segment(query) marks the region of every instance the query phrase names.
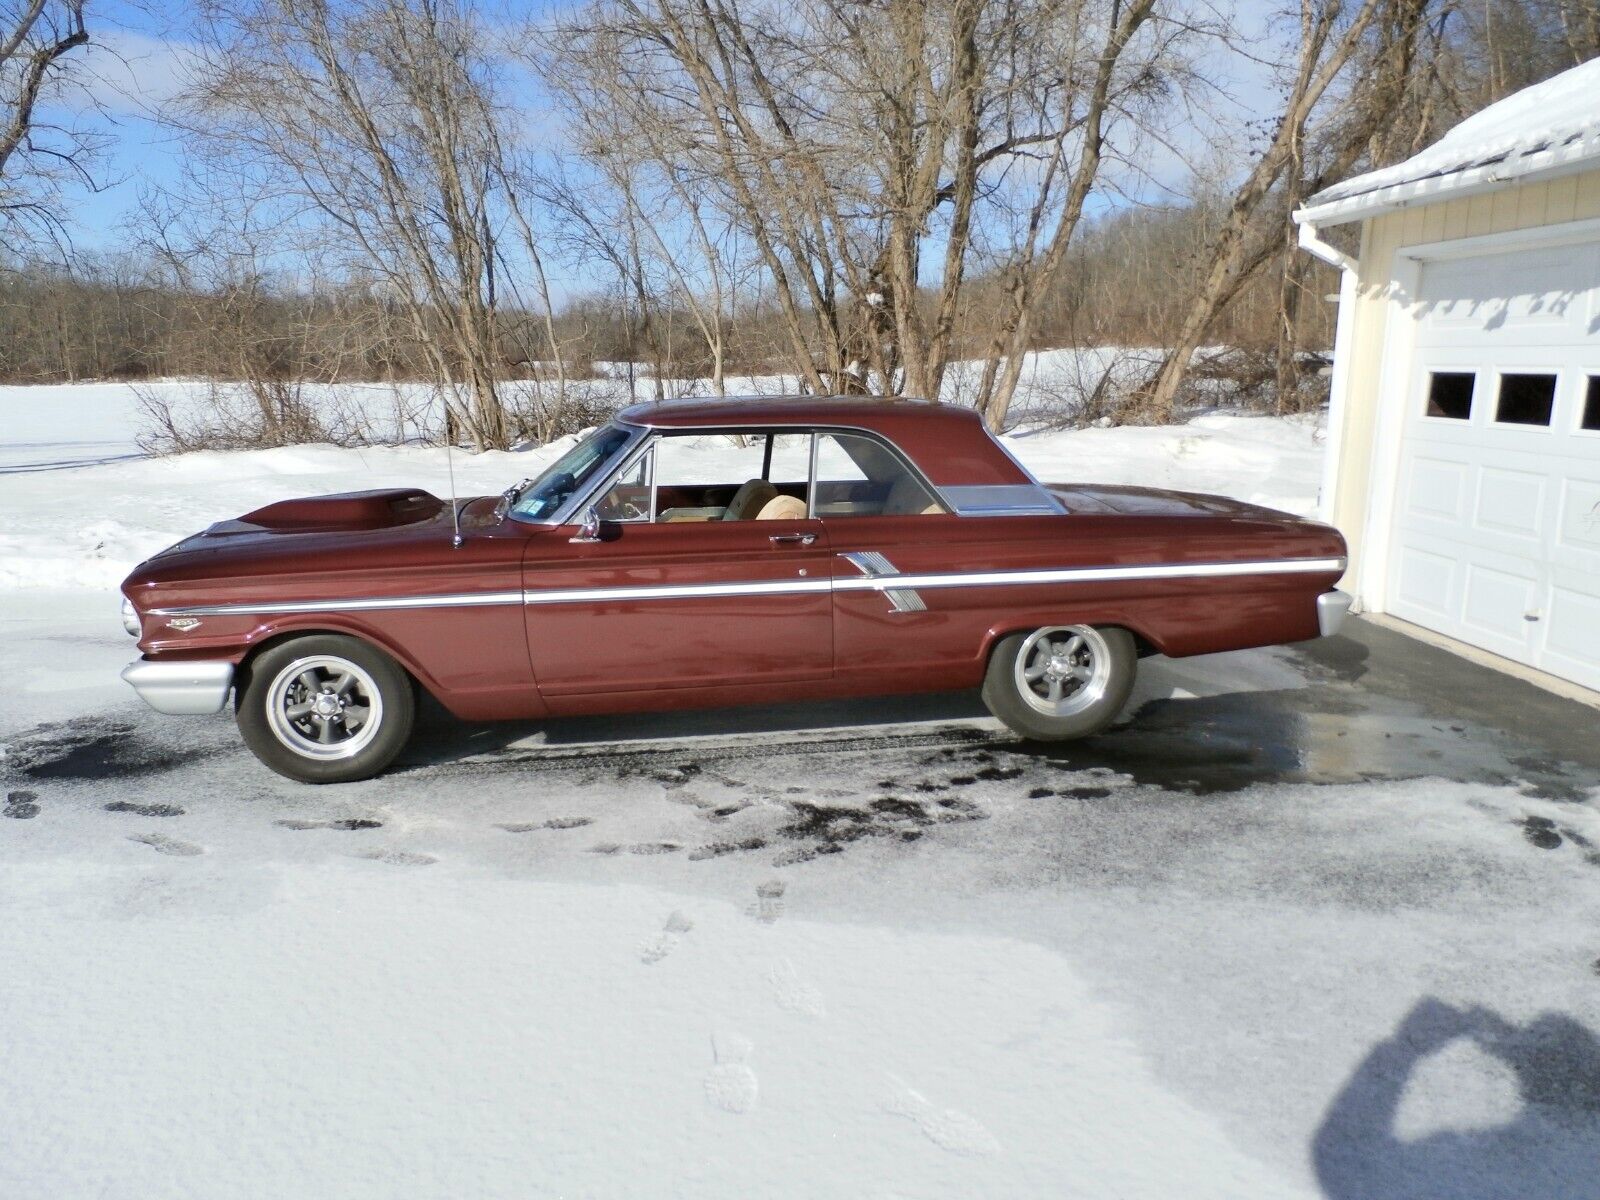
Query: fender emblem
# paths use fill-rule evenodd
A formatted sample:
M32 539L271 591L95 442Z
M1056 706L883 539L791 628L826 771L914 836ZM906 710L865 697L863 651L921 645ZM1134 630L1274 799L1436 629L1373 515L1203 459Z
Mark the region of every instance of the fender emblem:
M199 627L202 623L200 619L192 617L178 617L170 620L166 623L168 627L183 632L187 632Z

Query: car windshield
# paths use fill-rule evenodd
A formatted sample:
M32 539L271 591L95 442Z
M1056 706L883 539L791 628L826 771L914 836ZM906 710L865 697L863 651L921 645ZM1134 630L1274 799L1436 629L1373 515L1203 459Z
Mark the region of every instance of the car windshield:
M591 481L602 468L629 440L630 432L616 425L606 425L597 429L547 468L520 496L511 513L524 519L539 521L549 519L567 502L574 493Z

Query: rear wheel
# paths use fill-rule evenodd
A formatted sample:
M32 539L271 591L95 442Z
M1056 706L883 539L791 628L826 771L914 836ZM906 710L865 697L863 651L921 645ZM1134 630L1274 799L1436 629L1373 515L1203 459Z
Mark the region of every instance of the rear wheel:
M415 700L410 678L392 658L365 642L339 635L307 635L270 648L250 664L248 681L236 701L236 719L245 742L264 764L286 777L309 783L345 782L368 778L385 768L405 745L414 720Z
M1111 723L1125 704L1133 686L1137 665L1137 649L1131 634L1122 628L1077 625L1047 627L1008 636L995 645L981 692L991 713L1015 731L1036 740L1068 740L1096 733Z

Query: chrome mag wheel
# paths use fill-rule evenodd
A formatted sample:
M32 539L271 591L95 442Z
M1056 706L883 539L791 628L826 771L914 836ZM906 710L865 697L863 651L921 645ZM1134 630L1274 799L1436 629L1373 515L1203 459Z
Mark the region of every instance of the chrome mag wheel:
M315 760L329 761L354 757L373 741L381 727L384 709L380 687L366 669L349 659L327 654L299 658L287 664L273 677L265 698L267 724L275 738L296 754Z
M1018 694L1034 710L1049 717L1070 717L1092 707L1105 695L1111 675L1112 655L1104 637L1092 626L1043 627L1029 635L1019 647L1014 662L1015 681Z

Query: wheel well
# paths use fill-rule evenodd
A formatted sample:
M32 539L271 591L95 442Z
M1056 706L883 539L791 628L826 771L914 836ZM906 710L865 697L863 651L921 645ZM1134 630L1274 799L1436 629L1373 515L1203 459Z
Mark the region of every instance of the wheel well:
M249 685L253 663L265 652L277 646L305 637L328 636L348 638L362 643L390 658L400 669L410 682L414 692L427 691L407 664L385 647L369 639L344 629L328 628L296 628L271 635L252 646L236 667L234 685L236 697L241 696Z
M985 662L992 660L993 654L1001 641L1015 634L1025 634L1049 624L1084 624L1103 629L1122 629L1132 637L1138 658L1160 654L1160 650L1148 637L1132 626L1116 621L1097 622L1093 621L1064 621L1056 622L1041 620L1000 629L991 633L984 657Z

